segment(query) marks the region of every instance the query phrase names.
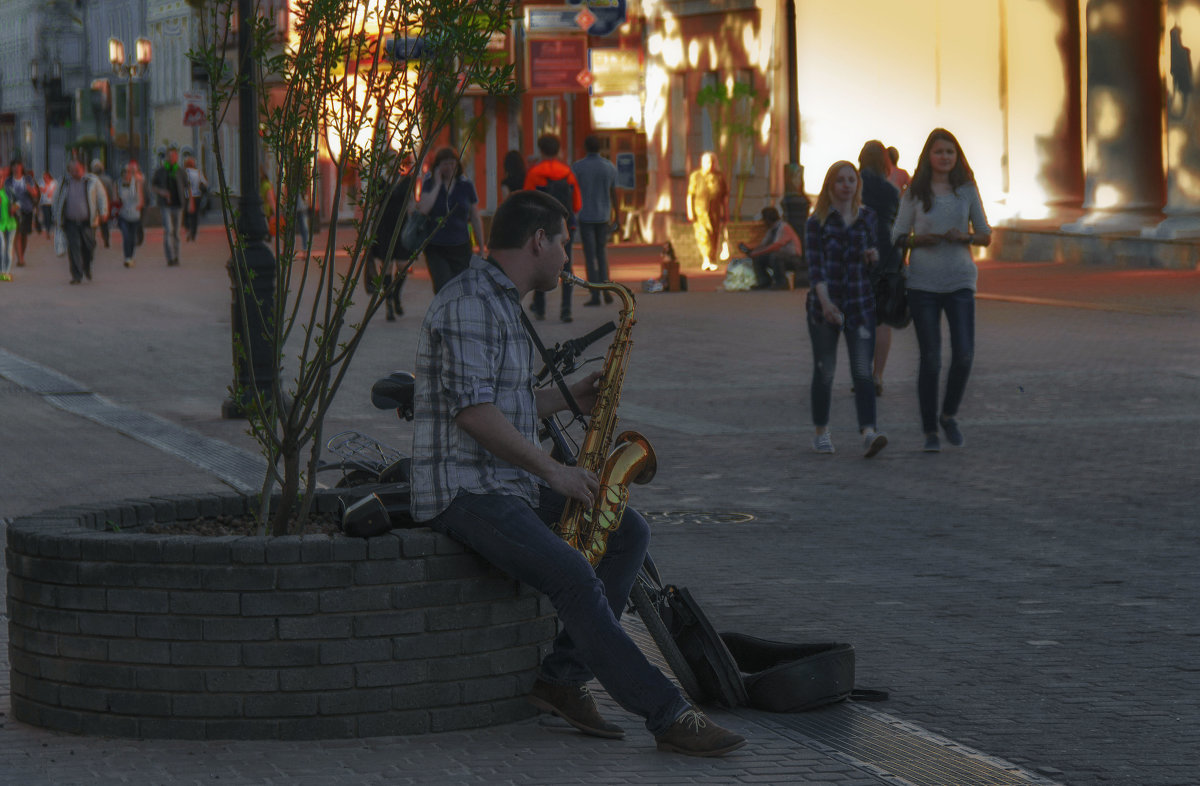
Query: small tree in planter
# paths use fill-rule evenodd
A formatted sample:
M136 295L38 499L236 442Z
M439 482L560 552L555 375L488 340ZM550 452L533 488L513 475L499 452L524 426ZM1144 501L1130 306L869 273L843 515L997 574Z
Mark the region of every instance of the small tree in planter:
M258 522L278 536L303 527L312 512L324 419L366 328L386 296L378 280L359 322L349 322L353 296L365 272L385 202L406 161L417 171L453 117L468 84L494 96L513 93L512 67L496 60L487 46L494 33L509 30L513 0L291 0L287 32L276 29L276 17L256 12L244 21L253 35L250 55L230 64L226 56L233 39L234 0L190 0L201 9L201 45L190 56L207 72L210 86L209 117L214 132L225 121L243 78L258 86L258 124L269 164L273 214L276 218L274 300L255 296L255 272L246 262L256 238L241 231L228 182L228 166L217 147L217 187L232 258L231 275L242 296L238 299L241 325L266 325L261 335L235 335L235 362L249 362L251 342L264 341L277 384L263 390L254 385L232 391L235 400L245 402L245 414L269 466L261 487ZM336 218L344 204L353 206L355 217L348 231L331 221L323 248L297 248L295 228L297 196L311 192L315 163L322 146L329 152L337 184L327 207ZM365 185L351 196L342 190L349 174ZM399 242L399 229L380 242L389 249ZM279 487L281 502L272 510L269 499Z
M705 85L696 95L697 106L708 111L715 141L717 158L734 190L733 220L740 219L746 179L753 174L752 156L762 114L770 105L767 99L759 100L758 94L751 84L739 81L731 84L717 83Z

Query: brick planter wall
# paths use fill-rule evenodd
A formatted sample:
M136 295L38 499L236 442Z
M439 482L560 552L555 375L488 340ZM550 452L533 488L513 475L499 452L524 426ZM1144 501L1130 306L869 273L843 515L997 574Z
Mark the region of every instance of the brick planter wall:
M8 528L7 553L12 715L20 721L56 730L105 736L204 739L326 739L408 734L486 726L530 717L534 712L523 699L557 627L547 600L494 569L450 539L425 528L400 530L369 540L324 536L286 537L213 537L139 534L138 529L153 523L246 512L247 501L240 496L212 496L138 500L91 508L69 508L15 520ZM338 503L331 495L320 502L328 510Z

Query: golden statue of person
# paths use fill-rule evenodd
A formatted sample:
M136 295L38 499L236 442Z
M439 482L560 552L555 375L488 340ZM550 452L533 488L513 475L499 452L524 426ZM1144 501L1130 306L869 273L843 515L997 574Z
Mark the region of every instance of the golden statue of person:
M688 220L692 222L696 240L702 259L702 270L718 270L721 234L727 219L729 188L723 175L716 167L716 156L711 152L704 152L700 160L700 168L690 175L686 203Z

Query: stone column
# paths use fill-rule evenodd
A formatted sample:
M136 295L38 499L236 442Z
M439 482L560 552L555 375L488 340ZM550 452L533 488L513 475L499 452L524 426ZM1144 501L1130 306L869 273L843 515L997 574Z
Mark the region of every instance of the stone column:
M1086 96L1085 217L1064 227L1063 231L1089 233L1137 231L1158 222L1165 195L1162 147L1163 129L1159 52L1162 24L1162 4L1145 0L1088 0L1085 10L1087 73Z
M1200 17L1200 0L1168 0L1166 7L1166 23L1162 39L1167 67L1162 76L1162 95L1166 97L1165 117L1166 127L1166 185L1167 203L1163 212L1168 216L1162 223L1142 231L1143 236L1167 239L1200 237L1200 133L1200 98L1194 94L1200 83L1197 72L1197 59L1200 55L1200 25L1193 21Z

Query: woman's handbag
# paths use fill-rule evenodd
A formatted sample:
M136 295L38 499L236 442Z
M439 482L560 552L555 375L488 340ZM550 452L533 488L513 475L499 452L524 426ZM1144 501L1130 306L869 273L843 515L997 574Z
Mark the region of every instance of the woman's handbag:
M877 323L895 328L904 328L912 321L908 306L906 281L907 277L906 252L899 256L899 262L881 270L873 280Z
M404 247L413 251L423 248L429 237L433 232L436 226L436 220L429 216L414 210L406 216L401 233L401 242Z

